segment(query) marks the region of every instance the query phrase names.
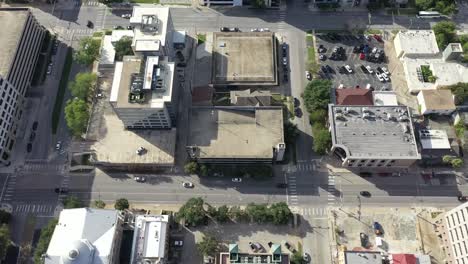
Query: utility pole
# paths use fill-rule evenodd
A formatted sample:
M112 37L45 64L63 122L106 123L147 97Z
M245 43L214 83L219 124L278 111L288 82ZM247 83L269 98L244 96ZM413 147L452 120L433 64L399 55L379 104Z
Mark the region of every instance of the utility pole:
M371 25L371 20L372 16L370 12L368 14L368 24Z

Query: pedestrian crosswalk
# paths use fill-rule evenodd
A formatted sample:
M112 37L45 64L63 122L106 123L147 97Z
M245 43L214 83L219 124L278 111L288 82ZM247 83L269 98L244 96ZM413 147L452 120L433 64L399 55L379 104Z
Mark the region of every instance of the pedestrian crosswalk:
M91 35L98 30L94 29L89 29L81 28L77 28L75 29L70 29L71 32L72 30L73 35Z
M13 214L25 214L32 213L42 215L53 215L55 210L56 205L50 204L33 204L27 203L29 204L23 203L25 204L17 204L13 205Z
M86 1L81 5L86 6L105 6L105 5L97 1Z
M69 187L70 179L70 175L67 174L63 176L63 179L60 186L61 190L68 189ZM67 196L68 195L64 193L60 193L62 194L59 194L59 198L58 198L61 203Z
M297 167L297 171L311 171L316 170L316 166L315 163L299 163L295 166Z
M328 180L327 191L327 203L332 206L335 205L336 198L337 194L339 195L338 191L336 190L335 183L335 175L333 174L329 174Z
M60 164L40 163L25 163L21 170L21 171L34 172L63 172L64 170L64 165Z
M16 184L16 174L10 174L7 181L6 186L4 190L3 195L1 198L1 202L3 202L7 203L13 200Z
M98 9L96 14L95 27L96 28L104 28L105 21L107 9Z
M296 185L296 178L295 174L289 174L287 177L287 182L288 186L287 193L288 197L288 201L289 205L294 206L298 204L298 199Z
M327 208L325 207L312 207L310 208L294 208L292 211L295 213L305 216L315 216L319 217L323 216L327 216Z

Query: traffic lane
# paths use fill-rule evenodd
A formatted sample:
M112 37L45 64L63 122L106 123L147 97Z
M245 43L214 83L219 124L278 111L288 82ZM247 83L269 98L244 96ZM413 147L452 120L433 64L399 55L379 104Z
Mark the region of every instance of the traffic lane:
M46 189L36 189L30 188L32 189L28 189L16 190L13 195L13 199L15 202L25 202L30 203L28 202L39 203L53 203L57 202L58 196L59 195L55 192L54 188Z

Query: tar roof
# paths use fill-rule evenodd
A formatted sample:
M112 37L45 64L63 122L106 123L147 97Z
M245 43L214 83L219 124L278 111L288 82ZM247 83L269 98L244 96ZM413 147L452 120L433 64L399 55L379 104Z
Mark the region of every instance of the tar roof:
M6 77L8 74L14 57L21 38L22 33L29 14L29 10L25 9L17 10L19 9L4 9L0 11L0 25L4 25L1 33L0 42L0 75Z
M419 155L415 141L414 132L408 108L405 106L339 106L329 105L330 122L332 130L332 140L334 145L339 145L348 149L351 157L358 158L379 157L386 158L413 159Z
M276 82L276 62L274 37L273 33L239 33L235 32L227 33L219 33L214 33L213 50L213 82L216 84L271 84Z
M268 159L273 158L273 147L280 143L284 143L283 128L282 109L277 107L267 107L257 108L247 107L234 109L230 108L192 108L191 120L190 145L198 147L199 151L199 158L261 158Z

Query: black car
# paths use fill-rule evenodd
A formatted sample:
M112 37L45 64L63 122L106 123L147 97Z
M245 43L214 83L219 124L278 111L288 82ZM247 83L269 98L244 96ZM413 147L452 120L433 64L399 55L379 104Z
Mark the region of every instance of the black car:
M127 25L127 30L132 30L135 28L133 26L129 25L128 27Z
M229 32L230 31L229 28L225 27L221 27L220 30L222 32Z
M29 143L27 145L27 151L29 154L32 150L32 145L33 144Z
M69 189L67 188L56 188L54 189L55 193L65 194L69 192Z
M184 62L179 62L181 63L177 63L177 67L185 67L188 65Z
M468 200L468 196L464 196L460 195L457 197L460 202L466 202Z
M344 66L337 66L338 70L339 73L342 74L346 74L347 72L347 71Z
M295 115L296 117L301 118L303 114L301 109L298 107L294 109Z
M35 138L36 134L33 130L33 132L31 132L29 139L29 141L33 141Z
M288 82L288 75L286 74L284 74L283 79L284 82Z
M367 75L368 72L365 66L364 65L360 65L360 67L364 74L365 72Z
M92 22L88 20L87 25L88 28L93 28L94 26L93 22Z
M381 74L385 72L380 68L382 67L377 67L376 69L379 74Z
M361 172L358 174L362 177L372 177L372 174L368 172Z
M361 191L360 194L361 196L369 198L370 196L371 198L371 193L367 191Z
M300 106L300 100L299 99L294 97L294 107L296 107Z
M335 73L335 72L331 66L327 65L325 65L326 68L329 73Z
M321 66L321 71L324 73L328 73L328 70L325 66Z
M35 130L33 131L37 130L38 125L38 121L35 121L32 126L32 130Z

